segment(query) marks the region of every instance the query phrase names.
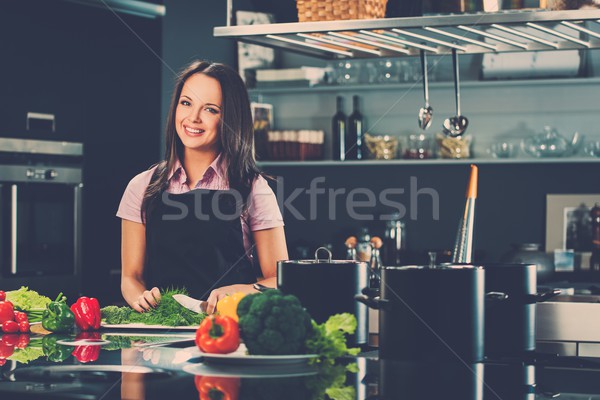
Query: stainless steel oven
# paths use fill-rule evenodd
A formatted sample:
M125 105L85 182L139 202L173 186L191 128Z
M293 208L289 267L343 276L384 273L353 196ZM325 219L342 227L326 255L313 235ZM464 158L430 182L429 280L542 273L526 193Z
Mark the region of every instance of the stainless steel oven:
M81 238L82 222L82 171L83 149L82 143L0 138L0 275L3 289L16 288L22 284L44 292L55 291L66 291L72 295L76 294L80 287L82 248Z

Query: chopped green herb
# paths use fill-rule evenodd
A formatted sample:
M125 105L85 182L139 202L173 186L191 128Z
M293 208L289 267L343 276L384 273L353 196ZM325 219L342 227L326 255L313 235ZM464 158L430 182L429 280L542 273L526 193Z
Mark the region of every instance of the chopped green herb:
M143 313L139 313L129 307L108 306L101 309L102 317L103 321L107 324L115 324L142 323L148 325L183 326L188 326L199 325L206 315L205 313L199 314L189 310L180 305L172 296L176 294L187 294L186 289L166 289L161 294L161 300L156 308Z

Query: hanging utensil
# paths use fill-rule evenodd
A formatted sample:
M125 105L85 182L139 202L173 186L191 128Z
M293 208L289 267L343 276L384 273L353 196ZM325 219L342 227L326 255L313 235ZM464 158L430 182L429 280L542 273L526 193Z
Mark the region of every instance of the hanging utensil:
M471 171L470 178L466 195L466 202L464 214L460 220L452 260L453 263L472 263L473 243L473 235L475 211L475 203L477 195L478 177L478 167L475 165L471 165Z
M424 95L425 106L420 109L419 112L418 120L420 128L424 130L428 129L430 127L432 120L433 110L429 103L428 76L428 70L427 59L426 55L425 50L421 50L420 52Z
M443 130L445 134L451 137L457 137L462 135L466 130L468 126L468 119L461 115L460 104L460 89L459 68L458 57L456 49L452 49L453 66L454 76L454 83L456 107L456 116L446 119L443 124Z

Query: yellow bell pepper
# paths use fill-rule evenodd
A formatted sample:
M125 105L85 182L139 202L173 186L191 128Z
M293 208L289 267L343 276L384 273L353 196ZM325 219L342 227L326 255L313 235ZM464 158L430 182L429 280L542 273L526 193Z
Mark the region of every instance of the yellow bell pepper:
M246 293L238 292L229 295L217 302L217 309L218 313L222 316L228 316L232 318L237 322L238 320L237 307L242 298L246 296Z

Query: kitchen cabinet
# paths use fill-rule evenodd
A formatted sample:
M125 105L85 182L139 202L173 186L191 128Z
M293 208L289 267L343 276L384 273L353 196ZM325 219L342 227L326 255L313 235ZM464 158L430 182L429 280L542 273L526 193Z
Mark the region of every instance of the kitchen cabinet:
M448 57L453 47L461 54L477 57L481 54L563 50L577 50L598 53L600 45L600 10L574 10L570 11L529 11L365 20L218 27L213 31L216 37L263 45L326 60L353 60L370 58L405 57L418 56L422 49L430 55L430 64ZM494 160L487 150L499 140L512 142L517 148L522 138L540 132L544 125L553 125L567 137L576 131L584 134L587 140L596 140L597 110L595 94L600 87L600 79L592 77L567 79L536 79L505 81L463 81L462 86L463 113L468 116L471 124L467 132L474 137L473 152L478 163L509 163L554 162L594 163L600 159L582 156L565 158L537 159L522 153L517 158ZM395 84L336 85L296 88L262 88L249 91L254 100L274 104L275 129L320 129L328 133L337 95L345 96L348 105L353 94L361 96L367 129L370 133L398 135L402 137L419 132L415 118L422 102L421 82L417 81ZM429 134L440 132L443 119L454 114L453 82L431 82L430 87L434 118ZM361 165L380 163L391 165L406 163L424 165L423 160L391 161L361 161ZM431 160L426 163L456 163L458 160ZM289 162L265 162L265 165L290 165ZM291 163L291 165L315 165L314 162ZM332 165L330 161L319 161L317 165ZM326 140L325 154L330 154ZM351 165L346 162L334 165Z

